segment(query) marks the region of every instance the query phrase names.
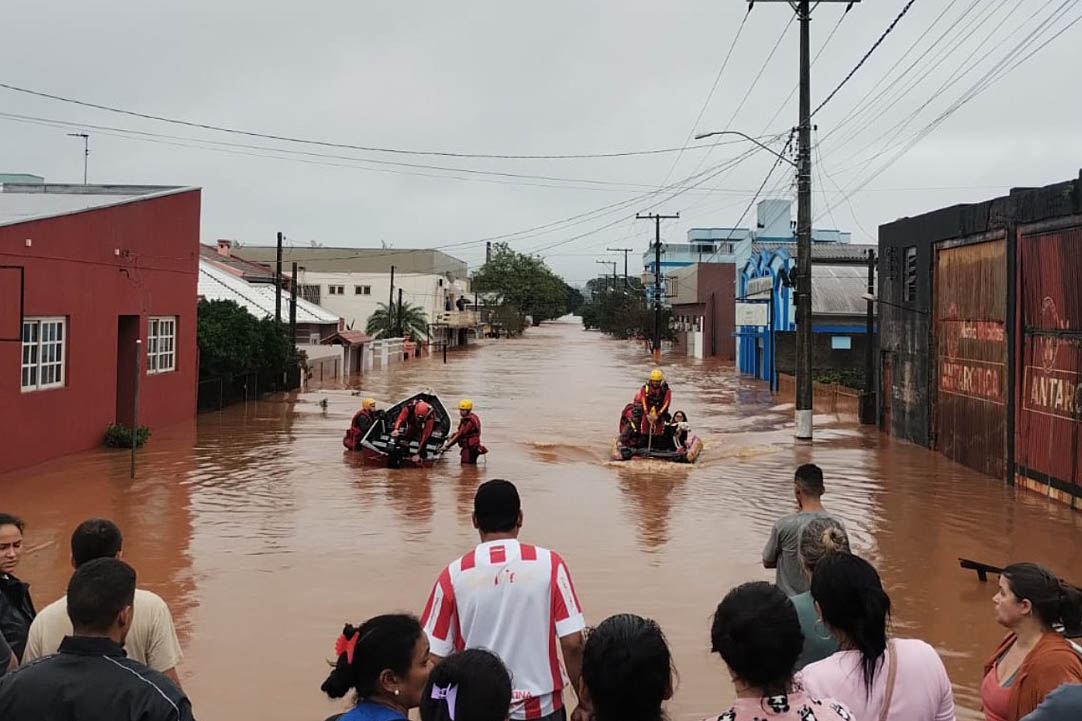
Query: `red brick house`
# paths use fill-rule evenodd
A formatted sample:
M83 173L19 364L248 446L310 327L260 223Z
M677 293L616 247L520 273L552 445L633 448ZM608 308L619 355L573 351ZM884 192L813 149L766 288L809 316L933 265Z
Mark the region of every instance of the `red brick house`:
M138 422L153 429L192 417L195 413L198 370L196 323L200 209L200 189L152 186L8 185L0 187L0 409L0 436L4 450L0 455L0 472L34 464L65 454L98 446L109 423L132 423L137 359L139 386Z

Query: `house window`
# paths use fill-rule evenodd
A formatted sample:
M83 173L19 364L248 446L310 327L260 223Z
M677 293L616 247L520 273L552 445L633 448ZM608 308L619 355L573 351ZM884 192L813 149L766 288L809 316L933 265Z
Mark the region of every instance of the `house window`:
M371 285L354 285L355 295L371 295Z
M22 329L21 388L24 392L62 387L65 381L65 360L66 320L62 318L24 318Z
M328 295L344 295L344 285L328 285Z
M174 315L165 317L152 317L148 319L147 356L147 372L152 374L170 372L175 370L176 360L175 346L176 340L176 327L177 319Z
M831 348L834 350L851 350L852 346L851 345L852 338L849 336L831 336Z
M917 248L913 246L905 248L905 281L903 291L903 300L906 302L912 302L916 300L917 277Z
M320 303L321 293L321 287L318 285L305 285L301 284L299 288L300 297L307 301L318 305Z

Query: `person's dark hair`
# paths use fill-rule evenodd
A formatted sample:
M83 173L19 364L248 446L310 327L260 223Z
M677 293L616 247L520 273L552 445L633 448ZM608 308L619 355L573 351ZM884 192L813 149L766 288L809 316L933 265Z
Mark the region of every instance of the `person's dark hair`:
M107 519L101 518L92 518L80 523L71 536L71 551L74 564L76 568L89 561L99 558L113 558L122 550L122 533L115 523Z
M501 479L494 479L481 484L477 489L474 502L474 510L479 528L483 533L510 532L517 524L521 507L519 495L515 486L511 482Z
M849 541L846 531L837 520L829 517L816 517L806 523L801 533L798 546L801 560L808 572L813 574L817 565L826 555L839 552L850 553Z
M116 558L100 558L83 563L74 571L67 588L67 612L76 634L83 632L103 633L109 631L120 611L127 606L133 606L136 583L136 572L131 566Z
M785 593L774 585L766 582L749 582L732 589L717 607L711 630L712 650L720 655L733 673L744 682L761 691L764 696L786 694L790 688L795 667L803 647L804 640L795 608Z
M811 582L811 594L821 609L823 620L832 628L845 634L849 642L861 655L866 692L870 694L872 684L886 647L886 629L891 607L890 600L874 567L865 560L850 553L832 553L820 560L816 566Z
M821 496L825 490L822 471L816 464L804 464L797 468L795 475L795 481L804 493L814 497Z
M456 721L504 721L507 717L512 698L511 676L500 658L490 651L479 649L468 649L449 656L432 670L420 701L420 714L422 721L451 721L452 712ZM453 687L455 692L447 693Z
M688 422L688 418L686 413L681 410L677 410L679 411L674 412L672 416L672 420L675 421L677 420L677 416L683 416L683 422Z
M25 523L20 517L5 513L0 513L0 526L9 525L14 525L21 533L25 533Z
M1063 581L1047 569L1037 564L1027 562L1012 564L1006 567L1002 574L1006 578L1009 588L1018 600L1030 600L1034 614L1046 628L1051 628L1058 623L1063 624L1066 635L1074 637L1082 634L1082 591Z
M411 667L417 642L423 632L417 617L405 614L387 614L373 617L358 627L349 624L345 625L339 642L347 643L356 636L351 663L346 650L340 650L334 667L320 688L331 698L341 698L351 690L355 690L359 698L364 699L373 695L378 687L379 676L387 668L397 675L405 676Z
M617 614L606 619L589 633L584 649L582 665L582 678L593 702L595 718L599 721L657 721L664 717L660 706L672 687L672 659L665 637L655 621L631 614Z

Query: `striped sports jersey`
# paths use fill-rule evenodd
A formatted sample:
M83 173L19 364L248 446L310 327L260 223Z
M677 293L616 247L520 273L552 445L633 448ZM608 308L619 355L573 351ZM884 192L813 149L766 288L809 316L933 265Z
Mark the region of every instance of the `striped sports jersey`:
M562 708L562 689L569 683L559 656L558 639L582 631L585 627L585 620L566 565L556 552L510 539L484 542L445 568L437 580L422 615L422 622L429 639L432 653L441 656L466 648L484 648L497 653L511 672L513 688L511 719L536 719Z

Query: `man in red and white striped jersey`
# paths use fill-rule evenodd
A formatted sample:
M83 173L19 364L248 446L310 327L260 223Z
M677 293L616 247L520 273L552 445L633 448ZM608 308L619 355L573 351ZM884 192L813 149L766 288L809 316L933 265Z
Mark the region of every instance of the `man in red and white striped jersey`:
M487 648L499 656L511 672L513 687L511 719L562 721L566 718L561 689L570 684L577 687L580 678L585 622L566 564L556 552L517 541L523 518L517 488L507 480L495 479L482 484L476 491L473 522L480 534L481 544L446 567L439 576L420 620L428 636L432 655L440 657L465 648ZM560 662L556 645L560 645L564 666Z

